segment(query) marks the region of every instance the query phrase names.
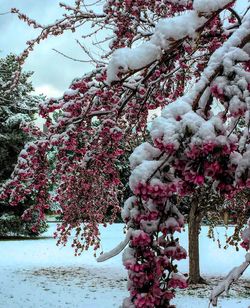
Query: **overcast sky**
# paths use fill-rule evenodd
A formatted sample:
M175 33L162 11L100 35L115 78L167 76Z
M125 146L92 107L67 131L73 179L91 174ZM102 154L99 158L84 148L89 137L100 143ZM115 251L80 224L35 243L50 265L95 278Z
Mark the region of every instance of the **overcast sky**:
M25 70L29 70L34 71L33 82L37 92L42 92L48 96L58 96L68 88L73 78L81 76L92 68L91 64L85 63L75 62L65 58L52 50L53 47L66 54L82 60L87 60L88 58L78 46L75 41L76 38L80 39L82 34L88 30L82 27L76 33L66 32L62 36L50 38L36 46L33 52L31 52L24 66ZM10 14L6 15L0 15L0 58L10 53L20 54L26 47L26 41L36 37L39 32L33 29L18 19L16 15ZM51 23L56 19L61 17L64 10L58 7L59 0L0 0L0 13L7 12L10 8L15 7L19 9L24 13L43 24L47 24ZM63 1L69 4L75 2L72 0ZM86 41L86 46L89 44Z
M76 58L86 60L87 58L75 42L75 38L79 38L89 29L82 27L74 34L67 32L62 36L50 38L35 47L34 51L30 55L25 64L25 69L34 71L33 82L37 92L43 93L49 96L59 96L68 88L73 78L82 76L86 72L91 70L92 66L86 63L74 62L63 57L53 51L52 48L58 49L58 50ZM21 53L24 50L26 41L35 37L39 33L18 19L16 15L10 14L7 15L0 15L0 57L5 56L11 52L17 54ZM50 23L61 16L64 11L58 7L59 0L0 0L0 13L9 11L11 7L16 7L29 16L44 24ZM238 0L238 12L247 5L248 0ZM71 4L75 0L64 0L65 3ZM88 46L89 42L87 40L84 45Z

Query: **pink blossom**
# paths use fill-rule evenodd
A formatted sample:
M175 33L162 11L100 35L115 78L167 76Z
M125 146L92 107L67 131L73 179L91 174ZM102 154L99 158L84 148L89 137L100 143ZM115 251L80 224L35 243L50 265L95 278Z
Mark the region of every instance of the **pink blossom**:
M174 298L175 296L174 292L167 290L169 291L165 291L163 295L163 298L167 298L165 299L170 300Z
M137 294L135 299L134 302L136 308L154 308L155 306L155 300L153 296L149 293L147 294L143 294Z
M186 279L182 276L178 274L173 274L171 279L169 281L168 286L171 288L177 288L177 287L181 289L183 289L187 288L188 285Z
M205 154L211 153L214 149L216 145L216 144L211 141L210 141L206 143L205 142L202 146L202 149Z
M240 246L248 251L250 248L250 241L244 240L246 241L241 242L240 245Z
M219 163L218 162L208 163L206 161L205 166L205 175L212 177L213 177L218 173L220 172L222 168L221 167Z
M200 185L204 184L204 179L205 181L204 176L200 175L196 175L193 181L195 184Z
M218 86L219 85L214 84L211 88L211 91L214 96L221 100L224 100L225 96L224 98L224 93L223 89Z
M151 242L151 238L148 234L141 230L138 232L133 234L132 237L131 244L134 246L146 246L150 244Z

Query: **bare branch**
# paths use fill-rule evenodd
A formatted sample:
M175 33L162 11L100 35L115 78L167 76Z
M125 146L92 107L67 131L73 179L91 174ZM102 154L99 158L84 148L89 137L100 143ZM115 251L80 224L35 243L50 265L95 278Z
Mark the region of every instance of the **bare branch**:
M82 60L74 58L63 53L54 48L52 48L52 50L63 56L68 59L72 60L73 61L85 63L91 63L91 61L89 60Z
M11 14L11 11L7 11L9 12L0 13L0 16L4 15Z

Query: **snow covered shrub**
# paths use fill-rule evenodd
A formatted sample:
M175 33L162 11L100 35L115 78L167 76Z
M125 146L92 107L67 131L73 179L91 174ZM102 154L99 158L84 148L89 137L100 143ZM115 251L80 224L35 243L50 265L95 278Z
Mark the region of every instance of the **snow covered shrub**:
M28 236L30 237L37 236L46 231L48 226L45 221L42 221L39 226L38 225L36 229L34 229L34 224L36 223L37 219L35 212L33 213L33 217L32 219L27 221L22 219L22 217L16 213L12 212L8 212L10 213L5 213L0 216L0 238L2 237L17 236Z

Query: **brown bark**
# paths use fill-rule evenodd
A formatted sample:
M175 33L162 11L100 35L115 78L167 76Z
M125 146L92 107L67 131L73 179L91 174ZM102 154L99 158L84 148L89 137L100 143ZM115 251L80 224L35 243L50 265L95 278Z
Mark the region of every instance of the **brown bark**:
M199 205L198 200L193 200L190 211L189 215L188 230L189 254L189 284L205 283L205 281L200 275L199 249L199 238L200 228L202 216L198 209Z

